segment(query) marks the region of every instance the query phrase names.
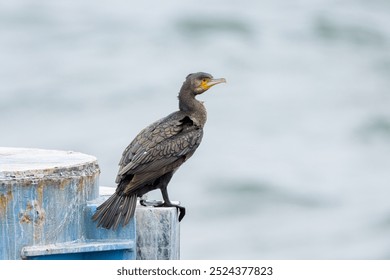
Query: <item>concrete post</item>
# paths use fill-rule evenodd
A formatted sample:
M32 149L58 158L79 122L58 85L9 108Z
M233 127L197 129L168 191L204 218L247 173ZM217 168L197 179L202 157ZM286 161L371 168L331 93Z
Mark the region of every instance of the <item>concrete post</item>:
M166 208L145 207L138 204L135 212L136 228L136 260L175 260L180 259L180 226L178 220L178 216L176 208L172 207ZM109 187L100 187L100 195L104 196L107 199L115 190L115 188Z

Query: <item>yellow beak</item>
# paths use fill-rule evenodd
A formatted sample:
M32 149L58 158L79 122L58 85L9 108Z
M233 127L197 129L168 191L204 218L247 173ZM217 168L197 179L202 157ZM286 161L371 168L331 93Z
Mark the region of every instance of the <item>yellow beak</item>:
M213 86L221 83L226 83L226 79L224 78L220 78L218 79L211 79L207 81L203 82L202 81L202 86L204 89L208 89Z
M207 84L209 88L217 84L224 83L226 83L226 79L224 78L221 78L217 79L213 79L209 80Z

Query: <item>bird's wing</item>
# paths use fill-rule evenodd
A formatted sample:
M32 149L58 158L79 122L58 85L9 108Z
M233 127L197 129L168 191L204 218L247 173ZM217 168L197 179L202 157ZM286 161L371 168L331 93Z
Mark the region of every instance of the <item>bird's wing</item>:
M203 134L203 129L195 125L189 117L176 112L163 119L156 122L141 131L125 150L119 163L120 167L116 182L118 183L127 176L136 176L137 180L137 184L130 184L126 188L126 192L134 188L147 181L162 175L160 171L168 166L175 166L174 162L183 157L189 158L200 144Z

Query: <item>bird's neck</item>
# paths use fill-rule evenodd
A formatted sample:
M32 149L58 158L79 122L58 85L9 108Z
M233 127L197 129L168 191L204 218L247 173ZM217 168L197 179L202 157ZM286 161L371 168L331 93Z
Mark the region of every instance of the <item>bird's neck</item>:
M179 94L179 110L189 115L199 126L203 127L207 119L207 114L206 109L202 102L198 101L195 97L195 94L191 92L191 90L184 87L184 84Z

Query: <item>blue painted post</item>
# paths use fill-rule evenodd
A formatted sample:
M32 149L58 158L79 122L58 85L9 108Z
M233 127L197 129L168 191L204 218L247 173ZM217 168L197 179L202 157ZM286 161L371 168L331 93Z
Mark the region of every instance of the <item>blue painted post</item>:
M0 148L0 259L135 259L135 221L130 222L128 227L116 232L110 232L104 229L97 229L90 219L88 212L91 208L87 201L97 199L99 194L98 180L100 171L95 157L79 153L71 152L15 148Z

